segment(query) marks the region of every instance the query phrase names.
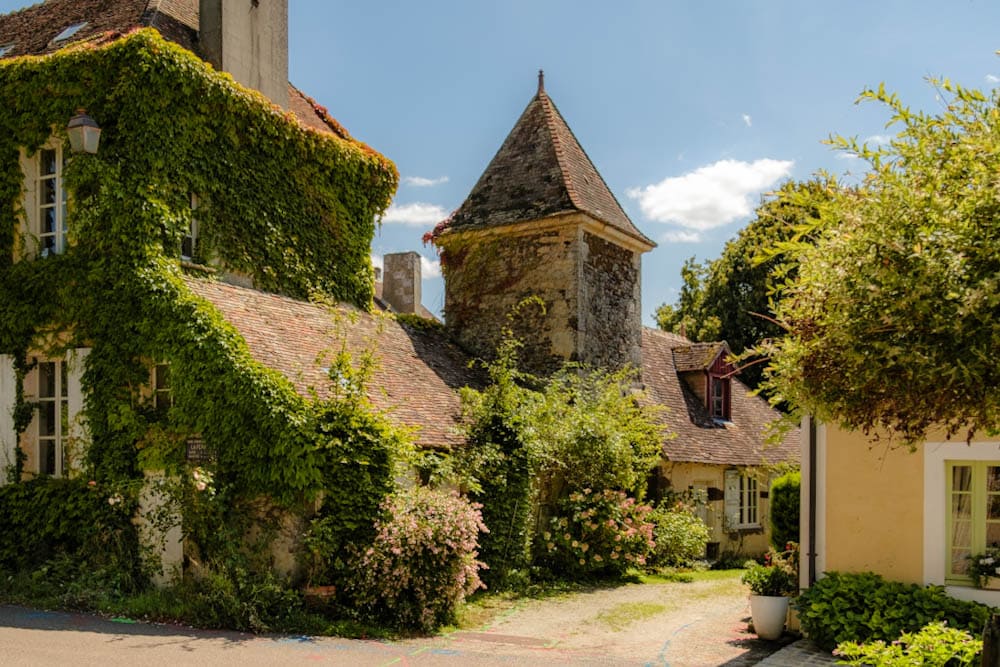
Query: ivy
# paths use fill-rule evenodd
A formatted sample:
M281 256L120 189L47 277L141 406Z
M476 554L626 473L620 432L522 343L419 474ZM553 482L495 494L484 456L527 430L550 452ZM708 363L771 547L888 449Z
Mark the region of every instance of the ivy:
M326 506L350 491L354 517L373 516L392 483L395 449L404 439L362 398L321 400L299 394L288 378L254 360L244 339L211 304L196 296L187 281L221 271L246 276L260 289L328 303L345 302L370 310L374 291L369 243L398 183L393 163L342 131L328 134L303 128L294 117L150 30L140 30L104 44L73 47L48 56L7 59L0 64L0 351L13 356L19 382L30 369L29 355L40 352L56 356L73 347L90 347L82 379L90 442L84 462L86 477L100 485L137 482L148 465L174 473L185 471L184 439L199 434L209 452L214 479L232 505L214 516L217 522L227 522L240 505L265 495L280 508L300 511L304 501L324 496ZM65 121L82 107L103 127L98 154L71 156L63 177L69 193L69 248L61 255L29 261L32 240L20 233L23 181L18 151L32 155L54 136L65 144ZM170 364L173 405L165 416L152 409L148 388L152 363ZM199 222L199 256L211 261L211 268L182 269L177 254L192 218ZM34 407L18 391L14 428L21 434L29 425ZM362 453L378 460L367 476L354 476ZM333 440L360 433L347 455ZM20 480L22 459L11 473Z

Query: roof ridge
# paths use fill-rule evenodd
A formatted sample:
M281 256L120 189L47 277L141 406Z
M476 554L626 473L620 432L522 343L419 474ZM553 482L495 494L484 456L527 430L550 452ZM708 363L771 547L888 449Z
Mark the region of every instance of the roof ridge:
M567 194L572 205L579 210L584 210L578 198L571 172L566 163L565 151L556 125L557 119L562 120L564 125L569 129L554 103L542 88L535 97L542 103L542 108L546 118L546 122L555 152L557 162Z

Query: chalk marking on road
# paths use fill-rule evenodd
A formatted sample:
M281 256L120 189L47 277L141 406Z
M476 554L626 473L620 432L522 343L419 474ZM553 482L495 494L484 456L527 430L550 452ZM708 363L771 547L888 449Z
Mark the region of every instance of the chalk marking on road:
M673 632L668 640L663 645L656 659L657 663L646 663L644 667L670 667L669 663L666 659L666 654L674 638L683 630L703 620L703 618L699 618L679 627Z

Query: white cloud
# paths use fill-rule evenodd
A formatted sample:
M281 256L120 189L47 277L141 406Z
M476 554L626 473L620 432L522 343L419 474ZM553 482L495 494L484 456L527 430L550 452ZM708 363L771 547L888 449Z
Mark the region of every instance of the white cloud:
M661 236L661 241L668 243L696 243L702 240L700 233L684 230L676 230L674 231L670 231Z
M637 200L644 215L650 220L675 224L690 229L703 231L724 225L750 214L757 202L753 197L790 175L794 162L761 158L751 163L734 160L722 160L677 177L667 178L658 183L641 188L632 188L626 192L629 197Z
M987 82L991 83L992 84L1000 83L1000 76L995 75L991 74L987 74L985 78Z
M417 187L429 187L442 184L449 182L449 176L443 176L436 178L429 178L417 176L408 176L403 178L403 183L410 186Z
M371 254L371 260L373 267L380 269L384 268L383 267L383 256L381 255Z
M855 152L841 150L836 152L835 155L836 159L845 160L855 160L860 158Z
M868 136L863 142L867 144L884 145L890 143L892 139L892 135L879 134Z
M741 116L744 123L748 128L753 126L752 125L752 119L750 115L745 113Z
M440 262L436 260L430 260L425 257L421 256L421 266L422 278L426 279L429 278L436 278L442 276Z
M449 213L443 207L428 203L416 202L402 205L392 204L386 212L382 220L383 223L392 224L399 224L417 226L433 226L445 219Z

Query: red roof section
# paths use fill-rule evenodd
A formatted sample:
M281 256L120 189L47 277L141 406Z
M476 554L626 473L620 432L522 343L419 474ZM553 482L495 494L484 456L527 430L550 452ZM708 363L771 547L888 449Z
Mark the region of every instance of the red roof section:
M651 247L657 245L638 230L625 213L549 96L541 86L464 202L447 222L448 229L461 229L499 226L532 220L575 211L582 212Z
M106 40L109 36L120 36L138 28L153 27L165 38L197 54L198 48L199 0L46 0L46 1L0 17L0 47L10 47L0 58L6 58L27 55L44 55L69 45L91 40ZM288 109L304 127L353 141L349 133L318 104L289 83ZM51 40L67 28L80 23L86 24L68 40L56 43Z
M199 296L212 303L245 339L254 358L261 363L284 374L302 396L330 397L333 384L328 374L331 359L344 347L355 357L367 350L373 350L377 364L367 389L369 399L397 425L415 428L417 443L425 447L451 447L465 442L458 425L461 407L457 389L463 386L480 386L481 380L468 366L468 357L433 329L421 331L405 326L386 314L364 312L345 305L332 308L220 282L209 281L188 277L185 283Z
M642 338L642 378L650 401L668 408L658 419L668 432L675 433L677 437L664 441L663 453L669 461L748 466L799 461L799 428L791 429L777 445L764 445L768 425L781 416L763 398L750 395L750 390L735 378L731 378L731 422L719 422L714 420L702 402L687 386L678 374L674 351L697 345L678 335L644 327ZM697 344L700 349L708 349L721 343Z

